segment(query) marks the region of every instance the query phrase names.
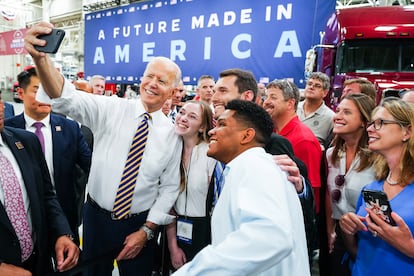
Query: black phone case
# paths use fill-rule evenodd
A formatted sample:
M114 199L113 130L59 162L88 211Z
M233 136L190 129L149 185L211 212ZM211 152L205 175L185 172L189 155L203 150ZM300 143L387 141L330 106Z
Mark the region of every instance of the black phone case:
M363 190L362 192L366 207L372 210L383 219L383 220L392 225L396 225L394 220L392 219L391 214L392 210L388 200L387 196L384 192L377 190Z
M63 39L65 35L65 31L62 29L53 29L51 33L47 35L41 35L37 38L42 39L47 41L47 42L45 46L35 46L35 49L42 52L49 53L56 53L58 50Z

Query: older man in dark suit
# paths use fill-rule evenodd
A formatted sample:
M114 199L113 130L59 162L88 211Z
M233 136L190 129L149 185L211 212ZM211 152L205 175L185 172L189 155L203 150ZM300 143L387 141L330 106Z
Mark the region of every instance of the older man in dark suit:
M7 190L5 183L10 183L10 179L5 179L6 166L1 166L0 191L0 275L45 275L52 270L51 258L53 247L56 255L57 269L61 271L65 271L75 266L79 257L79 249L70 238L74 235L71 230L54 192L45 160L38 140L35 135L29 132L8 127L4 127L4 110L3 101L0 99L0 153L3 160L10 164L8 173L16 175L14 183L21 188L19 194L11 193L14 203L17 197L23 198L24 207L22 206L25 220L24 224L28 225L29 237L28 241L30 251L24 250L21 241L21 225L17 226L14 222L10 205L6 203L10 194Z
M19 74L18 78L20 86L19 97L23 100L24 106L24 112L16 116L5 121L5 125L17 128L25 129L36 133L37 131L33 125L42 124L41 131L43 138L45 157L58 199L67 218L72 231L75 235L75 242L79 245L78 227L80 226L81 216L78 206L84 203L84 192L85 186L81 187L77 186L76 182L79 172L76 168L77 165L88 175L91 162L91 151L84 138L78 123L58 115L52 114L50 105L44 104L36 101L35 96L41 80L37 77L35 68L32 68Z

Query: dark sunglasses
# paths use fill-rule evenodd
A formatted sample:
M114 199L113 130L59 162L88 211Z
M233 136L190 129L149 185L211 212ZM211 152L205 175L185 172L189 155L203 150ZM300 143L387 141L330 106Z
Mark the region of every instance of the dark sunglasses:
M331 197L333 201L333 202L338 203L341 198L342 191L341 193L341 191L345 183L345 175L337 175L335 178L335 184L337 188L332 191L331 193Z

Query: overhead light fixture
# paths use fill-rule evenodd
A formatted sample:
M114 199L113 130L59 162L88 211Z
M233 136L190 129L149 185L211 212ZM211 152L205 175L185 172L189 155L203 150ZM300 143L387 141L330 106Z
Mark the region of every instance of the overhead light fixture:
M102 10L114 7L119 6L121 2L121 0L107 0L105 1L97 1L83 6L83 10L86 11L95 11Z

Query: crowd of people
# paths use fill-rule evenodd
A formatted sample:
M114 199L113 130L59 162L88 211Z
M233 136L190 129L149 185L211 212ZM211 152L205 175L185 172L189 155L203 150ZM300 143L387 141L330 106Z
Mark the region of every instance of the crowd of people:
M223 70L216 79L207 73L198 79L195 99L186 100L181 71L176 63L166 57L155 57L147 65L137 92L116 85L116 97L105 97L105 79L97 74L88 81L69 82L57 71L48 55L36 50L35 46L45 44L37 36L49 33L53 25L42 22L29 29L25 38L25 47L36 65L18 74L19 95L24 105L24 112L15 116L10 107L0 104L0 275L46 275L55 271L82 275L111 276L115 259L120 275L296 275L311 275L312 266L319 265L319 275L414 274L414 218L410 198L414 193L414 139L411 131L414 121L414 91L404 90L399 97L386 97L377 106L375 87L366 79L346 80L338 106L333 111L325 105L324 99L330 90L330 79L318 71L308 77L302 100L298 87L288 79L274 80L265 85L257 82L251 72L236 68ZM366 192L387 197L368 203L363 196ZM81 224L83 228L82 244L77 230ZM319 251L319 264L314 264L314 254Z

